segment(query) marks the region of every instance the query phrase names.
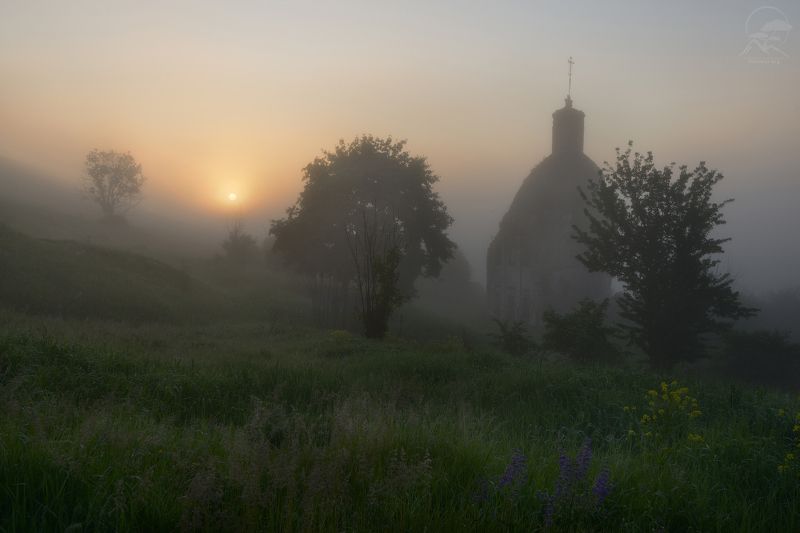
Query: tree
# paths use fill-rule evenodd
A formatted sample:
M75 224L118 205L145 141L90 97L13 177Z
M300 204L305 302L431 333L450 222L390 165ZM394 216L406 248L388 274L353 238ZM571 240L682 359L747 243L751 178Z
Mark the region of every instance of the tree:
M624 291L619 300L620 315L625 321L622 325L630 340L646 352L655 367L668 368L677 361L694 359L704 353L704 338L708 333L726 330L733 320L752 315L755 310L742 306L738 293L732 289L733 278L727 273L721 274L716 271L726 238L715 238L710 235L724 220L721 209L732 200L712 202L713 186L722 179L722 174L707 168L703 161L691 172L684 164L676 172L674 163L659 169L655 166L652 153L631 155L632 142L624 152L617 149L616 166L606 163L597 180L590 180L587 191L580 191L586 205L588 228L573 227L575 239L587 247L577 258L592 272L606 272L623 283Z
M256 239L251 235L245 232L242 221L236 220L230 230L227 237L222 246L226 253L226 257L234 263L241 265L253 260L257 256L258 250Z
M420 276L437 276L442 266L452 255L455 246L445 233L453 221L433 187L437 180L424 157L411 156L405 149L405 142L364 135L348 143L340 141L335 150L318 157L303 169L304 190L283 219L273 221L270 232L275 238L273 249L283 255L291 267L310 278L313 304L323 321L342 320L349 309L346 301L354 288L357 295L357 311L367 336L383 336L390 313L402 302L414 296L414 280Z
M141 167L130 153L121 153L114 151L101 151L94 149L86 157L86 166L87 174L85 181L84 188L89 197L99 205L105 217L110 220L119 219L140 201L141 190L146 178L142 174Z
M608 361L616 359L619 355L619 351L610 340L615 335L615 329L605 324L605 317L609 302L607 298L600 303L585 299L578 303L573 311L561 314L549 309L543 313L544 330L542 342L543 348L561 353L575 360L588 361Z

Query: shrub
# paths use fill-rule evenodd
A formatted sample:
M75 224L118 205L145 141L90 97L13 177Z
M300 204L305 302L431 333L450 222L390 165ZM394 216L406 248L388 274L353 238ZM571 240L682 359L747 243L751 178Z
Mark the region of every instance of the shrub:
M631 428L628 433L631 438L638 435L648 440L652 439L664 442L676 441L686 438L691 442L698 443L703 441L702 435L690 432L694 420L702 415L697 399L691 396L687 387L680 386L676 380L670 383L662 382L658 390L654 389L648 390L644 397L646 403L640 410L635 406L625 406L623 410L635 416L637 420L634 425L638 427L638 432Z
M535 341L528 335L527 330L523 322L519 321L513 322L493 319L498 328L498 333L490 335L498 347L503 351L512 355L521 355L537 349Z
M730 330L723 335L723 359L730 375L737 378L762 383L792 387L800 387L800 344L794 343L789 340L789 334L785 332L761 330L752 331Z
M227 238L222 244L225 253L225 257L233 263L241 265L252 261L258 256L258 249L257 242L253 236L245 232L243 223L237 220L229 230Z
M800 476L800 464L798 461L798 455L800 455L800 411L795 416L792 430L791 449L785 455L782 464L778 466L778 471L783 474L793 472L799 476Z
M356 338L349 332L345 330L331 330L323 341L316 354L326 357L343 357L353 354L357 348Z
M609 303L607 299L599 303L586 299L578 303L574 310L563 315L551 310L545 311L543 318L544 323L543 348L561 353L575 360L603 360L607 361L617 359L620 355L618 350L611 341L615 328L605 325L605 317Z

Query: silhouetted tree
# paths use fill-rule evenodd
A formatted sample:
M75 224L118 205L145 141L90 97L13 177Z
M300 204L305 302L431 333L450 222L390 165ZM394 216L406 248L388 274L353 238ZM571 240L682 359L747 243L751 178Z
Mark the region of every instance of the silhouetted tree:
M620 315L626 322L622 325L632 341L646 352L654 366L667 368L677 361L693 359L704 353L704 334L727 329L733 320L753 314L754 310L741 305L738 292L733 291L731 275L714 272L720 261L713 256L723 252L722 244L730 239L711 238L711 231L725 222L721 210L730 200L712 202L712 188L723 176L701 163L693 171L681 165L676 174L674 163L661 169L655 167L652 153L632 153L632 142L624 153L618 149L615 167L606 163L598 179L589 181L588 191L579 191L586 202L589 225L585 229L573 226L575 239L587 247L577 258L590 270L605 272L619 279L625 286L619 301Z
M572 311L562 314L549 309L543 313L544 330L542 341L543 348L561 353L575 360L592 361L608 361L616 359L619 355L619 351L611 341L616 329L606 324L605 319L609 301L607 299L600 302L584 299Z
M87 174L85 178L84 189L88 196L99 205L106 219L111 220L121 220L123 215L133 207L138 204L145 179L142 174L141 167L130 153L121 153L114 151L101 151L94 149L86 157L86 168Z
M292 267L312 279L312 298L321 318L341 317L349 309L345 302L350 287L355 287L359 295L358 310L366 335L382 336L386 326L373 327L373 320L383 321L400 302L414 296L414 281L419 275L437 276L444 262L452 256L454 245L445 233L453 221L433 187L438 178L431 170L425 158L412 156L405 151L405 143L366 135L347 143L341 140L333 152L326 152L303 169L305 186L295 205L288 209L286 218L273 221L270 233L275 236L274 250L282 254Z
M228 259L234 263L241 265L255 259L258 254L258 248L256 239L251 235L245 232L243 223L239 220L236 220L230 230L227 237L222 245Z

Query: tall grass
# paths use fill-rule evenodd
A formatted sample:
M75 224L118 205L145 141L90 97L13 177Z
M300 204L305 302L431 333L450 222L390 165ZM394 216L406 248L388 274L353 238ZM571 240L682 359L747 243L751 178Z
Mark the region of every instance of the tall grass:
M551 491L559 478L559 455L572 454L589 438L594 454L589 478L608 468L613 489L603 505L588 511L565 508L552 527L559 529L626 530L791 531L800 529L800 477L777 470L791 446L793 413L800 410L799 400L784 393L683 379L704 412L691 427L704 441L691 443L682 433L655 439L629 435L637 419L623 407L644 404L647 390L673 378L631 369L537 361L507 356L487 349L466 350L458 343L370 342L339 332L334 334L277 324L141 325L61 320L39 321L6 312L0 321L0 462L0 531L99 530L467 531L528 531L546 528L542 491ZM525 482L513 492L498 488L488 501L476 497L483 486L495 484L507 469L515 449L525 457Z

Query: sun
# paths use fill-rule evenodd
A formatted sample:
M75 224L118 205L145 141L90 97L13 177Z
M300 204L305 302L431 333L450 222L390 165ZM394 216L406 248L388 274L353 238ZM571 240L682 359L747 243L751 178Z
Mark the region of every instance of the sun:
M236 193L234 192L230 192L227 197L229 201L234 202L236 201L238 197Z

